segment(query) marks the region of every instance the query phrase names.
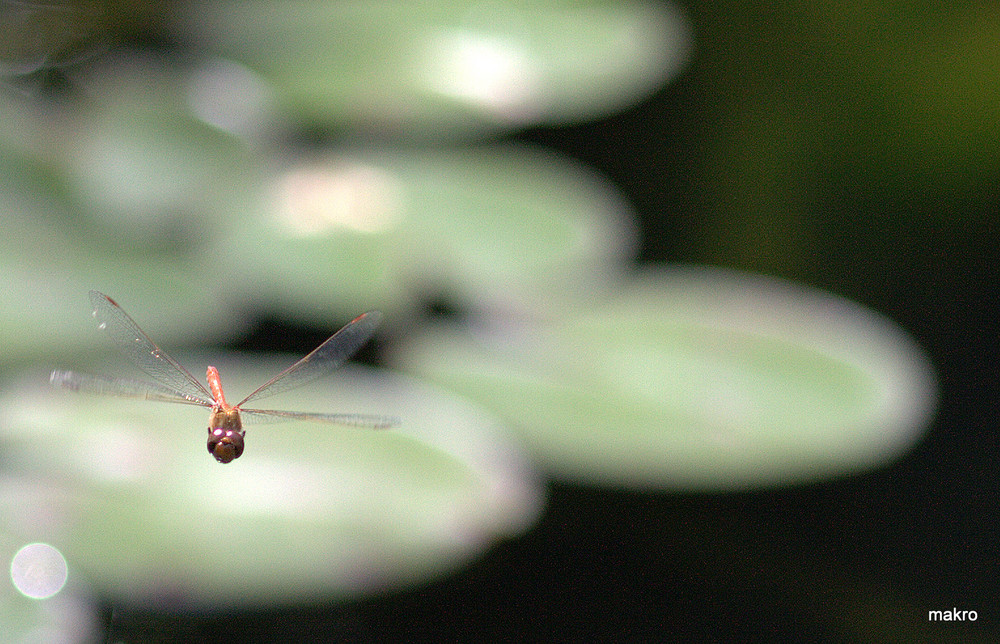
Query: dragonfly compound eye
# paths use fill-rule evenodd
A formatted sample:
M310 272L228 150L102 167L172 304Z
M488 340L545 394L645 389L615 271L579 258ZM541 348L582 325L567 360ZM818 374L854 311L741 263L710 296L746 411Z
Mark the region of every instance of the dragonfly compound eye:
M207 447L209 452L221 463L228 463L237 458L242 454L244 447L243 433L238 430L210 427Z

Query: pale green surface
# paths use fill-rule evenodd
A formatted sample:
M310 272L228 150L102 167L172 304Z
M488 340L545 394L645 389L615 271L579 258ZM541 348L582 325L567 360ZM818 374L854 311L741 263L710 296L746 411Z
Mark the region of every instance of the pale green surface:
M13 170L4 177L8 235L0 241L9 286L0 298L0 314L11 322L2 329L10 339L0 360L93 349L79 324L78 295L94 287L116 298L159 340L171 344L209 342L243 326L241 311L273 312L314 324L332 326L372 307L386 311L390 323L405 320L407 309L423 297L443 295L489 309L531 307L539 296L554 306L600 288L634 250L636 236L631 210L606 180L577 163L534 147L484 146L460 150L412 149L329 149L311 157L282 158L275 148L249 149L194 120L177 99L188 87L175 75L146 61L114 66L74 119L59 125L51 135L64 141L58 149L33 151L67 173L66 180L54 184L47 165L20 149L2 160Z
M542 1L507 3L432 2L267 2L193 2L173 15L179 37L198 43L203 48L247 65L270 82L278 101L306 121L332 122L409 138L465 136L531 123L585 120L623 108L657 88L686 61L690 44L687 24L678 12L645 2L562 2Z
M71 353L85 353L101 348L90 313L87 291L93 287L107 292L144 319L155 320L158 339L171 343L183 340L205 341L223 336L223 330L237 328L243 321L205 285L196 265L177 257L120 249L112 253L100 240L84 235L72 219L69 206L35 173L25 172L12 157L0 160L0 208L3 212L4 229L0 239L0 363L54 358Z
M352 302L356 311L376 306L389 309L416 298L443 293L479 307L529 307L541 296L553 305L591 291L618 271L636 243L631 212L616 191L595 174L570 161L531 147L492 146L450 151L341 151L276 172L257 217L247 217L227 237L227 243L219 248L217 273L237 289L255 285L248 297L290 310L292 315L331 322L331 314Z
M554 475L574 480L633 486L715 490L793 483L852 472L886 462L911 444L925 426L935 402L933 374L922 352L892 323L859 306L824 293L779 280L697 267L650 270L622 286L618 294L565 317L498 328L477 327L474 333L441 331L402 347L395 363L443 384L500 413L517 429L540 466Z
M234 299L213 279L210 249L218 245L225 218L233 215L241 202L232 195L249 193L251 159L241 145L180 112L176 102L164 100L178 94L177 81L162 70L138 65L136 70L127 66L103 80L103 90L55 117L51 110L29 99L0 101L0 118L14 118L35 136L31 138L0 137L0 206L4 224L0 242L0 362L7 364L90 352L104 347L96 340L86 293L92 287L110 294L152 327L158 340L170 344L214 341L244 324L234 310ZM234 186L232 176L242 175L245 183Z
M192 111L190 96L193 83L190 74L160 60L135 57L109 60L107 65L92 71L87 83L89 99L81 102L66 126L56 153L58 166L74 207L84 212L100 232L112 231L111 251L133 253L138 251L177 256L203 245L210 248L220 242L226 222L241 217L246 208L254 202L261 181L260 158L243 141L200 120Z
M631 209L604 177L568 159L530 146L489 146L461 150L404 155L382 155L374 158L400 179L402 210L397 270L421 291L443 291L477 307L514 308L533 306L540 298L552 305L576 297L609 280L634 253L636 234Z
M3 516L7 530L25 539L49 541L61 549L73 569L108 599L143 605L248 606L351 596L378 588L398 586L439 574L473 557L497 538L518 534L533 522L543 497L517 450L503 438L495 421L440 392L402 377L352 367L318 383L273 399L274 408L394 414L404 419L399 429L378 431L299 422L248 426L244 455L228 465L217 464L205 448L207 411L198 407L88 396L49 389L42 378L27 378L8 390L3 403L2 441L7 475ZM232 357L214 361L234 402L295 359L233 361ZM181 363L205 364L196 358Z

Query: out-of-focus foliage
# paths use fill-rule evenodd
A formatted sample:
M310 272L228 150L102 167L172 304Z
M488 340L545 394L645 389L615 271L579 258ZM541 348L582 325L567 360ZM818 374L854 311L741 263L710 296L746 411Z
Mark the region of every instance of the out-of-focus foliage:
M682 267L646 271L589 309L544 323L486 325L468 330L438 330L404 346L399 363L504 414L546 470L571 479L631 486L685 489L742 489L807 481L878 464L908 448L936 405L933 371L919 350L897 326L850 302L789 283L705 268Z
M606 179L546 150L491 141L522 126L578 123L633 105L681 70L692 52L689 21L669 5L651 2L572 2L470 3L451 0L433 3L375 2L2 3L0 58L10 91L0 98L0 203L6 223L0 246L0 363L8 366L0 420L8 490L4 528L17 540L58 539L71 569L113 600L208 607L340 596L426 578L531 525L543 496L528 459L555 475L611 485L712 490L789 483L852 472L886 462L916 440L934 405L933 377L921 352L898 328L861 307L811 290L704 270L631 272L638 228L630 209ZM399 432L371 435L315 427L251 428L247 456L223 469L204 452L201 419L182 410L70 397L44 389L47 368L93 364L103 341L86 319L85 292L92 287L124 301L163 346L207 345L243 330L249 318L271 314L332 329L366 308L383 308L394 363L450 387L500 414L518 440L489 416L424 385L380 372L303 400L319 411L354 408L403 417ZM699 171L728 178L734 159L769 160L738 184L713 183L735 226L719 237L735 263L757 253L772 267L806 261L808 247L789 242L782 230L802 216L795 151L811 136L782 94L747 102L738 87L719 81L707 122L712 131ZM273 374L249 358L232 364L233 382L250 387ZM748 150L731 144L744 125L774 133L772 148ZM431 330L423 313L429 302L459 313L452 332ZM103 359L106 372L121 374L122 362ZM232 534L235 558L216 537Z

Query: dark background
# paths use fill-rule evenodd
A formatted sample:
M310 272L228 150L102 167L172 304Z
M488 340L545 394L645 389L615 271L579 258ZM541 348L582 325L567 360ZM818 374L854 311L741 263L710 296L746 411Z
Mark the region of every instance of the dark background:
M679 78L634 108L596 122L525 131L510 138L551 147L596 168L616 183L637 209L643 234L639 261L709 263L790 277L858 301L901 323L928 352L940 379L940 409L926 436L900 460L874 471L816 484L773 490L723 494L640 493L551 482L549 504L538 525L521 538L498 544L467 569L420 587L350 603L198 616L150 614L107 605L104 613L111 641L279 641L423 639L464 641L481 635L566 639L810 639L832 641L996 641L1000 633L997 498L1000 473L995 417L998 353L994 278L998 185L996 106L989 102L1000 65L961 66L962 48L977 17L974 6L883 2L813 10L795 3L769 8L692 1L685 4L694 27L696 47L691 65ZM928 610L977 610L976 623L928 624Z

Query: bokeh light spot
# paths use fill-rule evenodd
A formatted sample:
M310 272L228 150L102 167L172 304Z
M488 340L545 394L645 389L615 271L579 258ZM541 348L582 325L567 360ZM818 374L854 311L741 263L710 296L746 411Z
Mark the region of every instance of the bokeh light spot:
M66 561L60 551L50 545L42 543L33 543L23 547L14 555L11 565L11 578L14 585L24 596L35 599L46 599L60 592L67 581L68 569Z
M332 229L372 233L381 232L392 228L398 217L400 207L395 183L390 175L373 166L345 161L295 169L286 173L279 181L277 217L285 230L296 236L304 237L329 233Z
M429 47L430 52L425 67L428 84L441 94L467 102L506 122L522 122L536 115L539 100L538 74L531 61L528 51L511 41L476 33L461 32L440 34Z

